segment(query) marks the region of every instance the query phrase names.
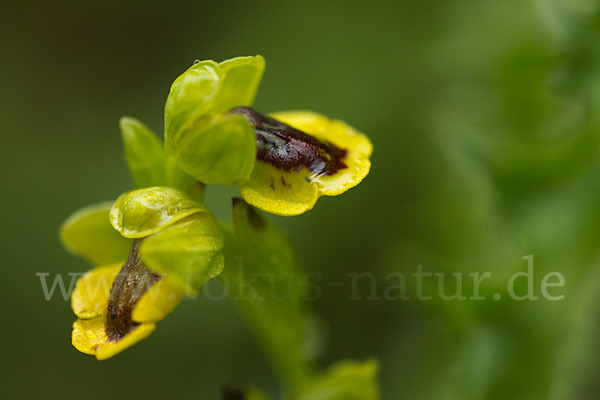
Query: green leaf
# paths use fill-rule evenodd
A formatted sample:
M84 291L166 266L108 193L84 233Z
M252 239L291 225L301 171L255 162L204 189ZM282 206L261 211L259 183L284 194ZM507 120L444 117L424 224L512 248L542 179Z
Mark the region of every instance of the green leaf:
M324 372L318 375L314 378L301 390L299 394L293 397L294 400L375 400L379 399L379 390L377 380L376 380L379 367L377 361L373 360L368 360L363 362L351 361L343 361L336 364Z
M256 139L252 128L244 117L237 115L229 115L218 118L214 118L209 122L197 125L183 134L177 150L173 155L181 169L197 180L209 184L233 185L247 179L251 174L256 158Z
M126 159L132 177L137 187L140 188L154 186L166 185L165 166L167 157L161 142L146 126L136 119L129 117L122 117L120 124Z
M118 198L110 211L110 224L124 236L130 238L141 238L155 233L167 226L181 220L190 215L200 212L206 212L206 208L201 204L189 199L183 191L169 187L151 187L124 193Z
M219 275L223 271L224 260L222 252L223 244L223 238L213 217L207 210L193 215L175 224L171 225L154 235L144 240L140 248L140 256L147 267L165 276L171 281L186 291L186 295L195 296L201 289L207 281Z
M104 202L85 207L79 210L66 219L60 229L60 237L66 249L72 253L83 257L94 265L102 265L125 261L127 258L132 241L123 237L110 225L109 218L109 212L111 208L112 202Z
M256 56L238 57L226 60L220 63L219 66L224 75L224 79L213 107L214 112L227 111L235 107L242 106L251 106L253 102L265 68L265 60L261 55Z
M284 389L292 391L301 386L308 378L312 369L307 343L305 338L311 327L309 310L306 302L304 278L294 251L286 236L242 200L235 199L233 209L233 229L224 227L226 243L226 257L227 267L224 274L231 286L231 295L257 339L263 348L279 377Z

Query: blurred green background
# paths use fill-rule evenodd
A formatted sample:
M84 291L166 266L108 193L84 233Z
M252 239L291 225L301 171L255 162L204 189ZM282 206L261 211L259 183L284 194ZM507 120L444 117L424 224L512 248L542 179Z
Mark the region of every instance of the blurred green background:
M85 271L90 267L64 250L56 233L63 219L80 206L114 198L132 187L123 157L118 121L122 115L136 116L161 134L163 106L171 81L196 59L221 60L239 55L263 54L268 64L255 106L259 110L311 109L344 120L368 134L375 146L372 172L360 186L339 197L321 199L314 210L297 218L272 218L290 234L308 271L320 273L322 294L311 303L323 322L328 340L319 364L326 366L339 359L377 357L381 362L380 382L384 399L599 399L600 281L600 14L597 0L406 0L390 2L327 1L286 2L114 1L94 2L60 1L13 4L3 13L0 115L2 121L3 221L2 359L5 366L0 391L7 398L216 398L224 383L251 383L274 395L275 377L229 300L189 299L165 319L151 337L109 361L100 362L71 348L70 335L74 315L60 295L46 302L36 272L63 273ZM486 301L408 301L368 300L371 285L367 281L358 288L363 300L353 300L347 274L369 271L375 274L377 295L396 282L385 278L397 271L410 276L419 264L427 272L492 272L481 289ZM563 301L492 300L492 293L505 292L509 275L526 269L525 255L534 255L536 295L543 275L556 270L565 276ZM229 219L231 188L208 188L207 203L219 217ZM326 283L342 281L344 287L329 287Z

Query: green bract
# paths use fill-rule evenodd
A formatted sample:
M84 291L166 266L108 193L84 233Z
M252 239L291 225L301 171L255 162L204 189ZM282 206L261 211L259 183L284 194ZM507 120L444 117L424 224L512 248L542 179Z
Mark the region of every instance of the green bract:
M88 260L92 265L101 265L124 261L127 257L132 241L123 237L111 227L109 220L109 213L112 203L110 202L104 202L85 207L79 210L66 219L60 229L60 236L63 243L70 252L81 256Z
M136 119L129 117L123 117L120 122L122 137L127 163L133 180L138 188L153 186L161 186L167 184L166 179L165 168L167 157L162 144L158 139L146 126Z
M157 186L171 186L182 190L195 200L202 201L203 197L204 187L202 183L196 181L180 169L172 158L165 153L163 143L147 127L135 118L123 117L120 124L126 159L132 178L138 188Z
M186 294L192 296L197 294L202 287L208 280L217 276L223 271L224 261L221 251L223 247L223 238L215 221L209 211L194 214L179 222L169 226L152 236L144 240L140 248L141 258L147 267L165 276L171 281L186 291Z
M318 375L310 381L293 400L375 400L379 399L379 391L377 382L378 364L375 360L368 360L363 362L351 361L343 361L338 363L324 372Z
M249 124L242 118L224 117L222 113L234 107L246 105L251 105L264 70L264 59L260 56L253 57L239 57L219 63L209 60L196 63L174 81L165 105L165 147L168 154L174 157L180 167L194 178L202 182L230 185L239 183L249 177L253 168L256 155L256 145L254 133Z
M204 206L190 199L180 190L168 187L150 187L125 193L118 198L110 211L110 222L115 229L120 232L122 236L130 238L141 238L157 232L163 228L195 213L208 211Z

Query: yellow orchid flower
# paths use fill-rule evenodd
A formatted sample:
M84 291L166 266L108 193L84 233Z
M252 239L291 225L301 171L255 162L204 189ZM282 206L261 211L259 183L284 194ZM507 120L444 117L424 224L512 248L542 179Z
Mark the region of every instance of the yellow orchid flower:
M220 274L224 265L221 250L223 243L219 230L212 216L204 206L191 200L181 191L167 187L152 187L125 193L112 205L103 203L78 211L66 221L61 229L61 238L68 249L101 265L86 274L78 280L71 296L71 306L78 319L73 325L72 344L81 352L94 355L100 360L107 359L148 336L156 328L156 323L172 311L185 295L195 295L208 280ZM126 245L130 246L129 254L125 255L122 250ZM122 262L113 262L120 257L124 257ZM104 250L96 245L106 246Z
M267 212L285 216L297 215L312 209L319 197L338 195L360 183L369 172L372 144L366 136L342 121L334 120L310 111L277 112L266 117L251 108L266 63L261 56L233 58L220 63L210 60L197 62L174 81L165 105L165 144L167 152L182 170L197 180L209 184L238 185L242 195L247 202Z
M359 184L370 173L372 144L364 134L343 122L309 111L289 111L264 115L251 108L266 63L261 56L232 58L219 63L211 60L197 61L174 81L165 105L165 139L163 144L142 122L130 117L123 118L120 123L127 164L137 189L123 194L113 203L101 203L84 208L67 219L61 228L60 236L67 249L96 266L78 280L71 296L71 308L78 319L73 323L72 344L77 350L101 360L108 359L150 335L160 321L180 303L184 295L195 296L209 280L223 272L225 251L230 263L241 254L246 262L242 270L230 269L227 277L238 289L247 286L246 273L259 275L252 296L234 298L277 371L283 387L293 399L332 398L377 399L379 394L375 380L377 362L343 362L321 374L315 374L312 353L306 344L306 333L313 330L309 307L304 301L305 286L297 259L286 237L246 203L271 213L286 216L298 215L312 209L320 196L336 196ZM233 226L217 221L203 203L205 184L238 185L245 202L234 198ZM223 390L223 396L259 400L267 399L262 393L249 386L233 386ZM275 299L272 286L261 279L273 273L289 293L287 299ZM292 284L283 278L287 273L292 277Z
M79 319L73 324L72 339L73 346L83 353L95 355L98 360L109 358L146 337L155 329L156 323L172 311L181 300L184 291L159 275L148 270L139 260L139 240L132 247L130 257L124 265L116 264L96 268L85 275L78 281L71 297L71 305L75 314Z

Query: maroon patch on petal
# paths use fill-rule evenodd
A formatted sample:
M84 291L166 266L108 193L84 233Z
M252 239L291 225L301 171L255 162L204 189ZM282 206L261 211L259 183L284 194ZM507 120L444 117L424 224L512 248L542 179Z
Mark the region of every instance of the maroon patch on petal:
M249 107L237 107L227 113L240 115L247 119L253 127L256 135L258 153L257 158L274 166L279 169L287 171L297 171L305 166L316 176L327 175L333 175L338 171L347 167L343 160L347 154L347 150L341 149L330 143L320 141L306 133L294 128L275 119L261 114Z

